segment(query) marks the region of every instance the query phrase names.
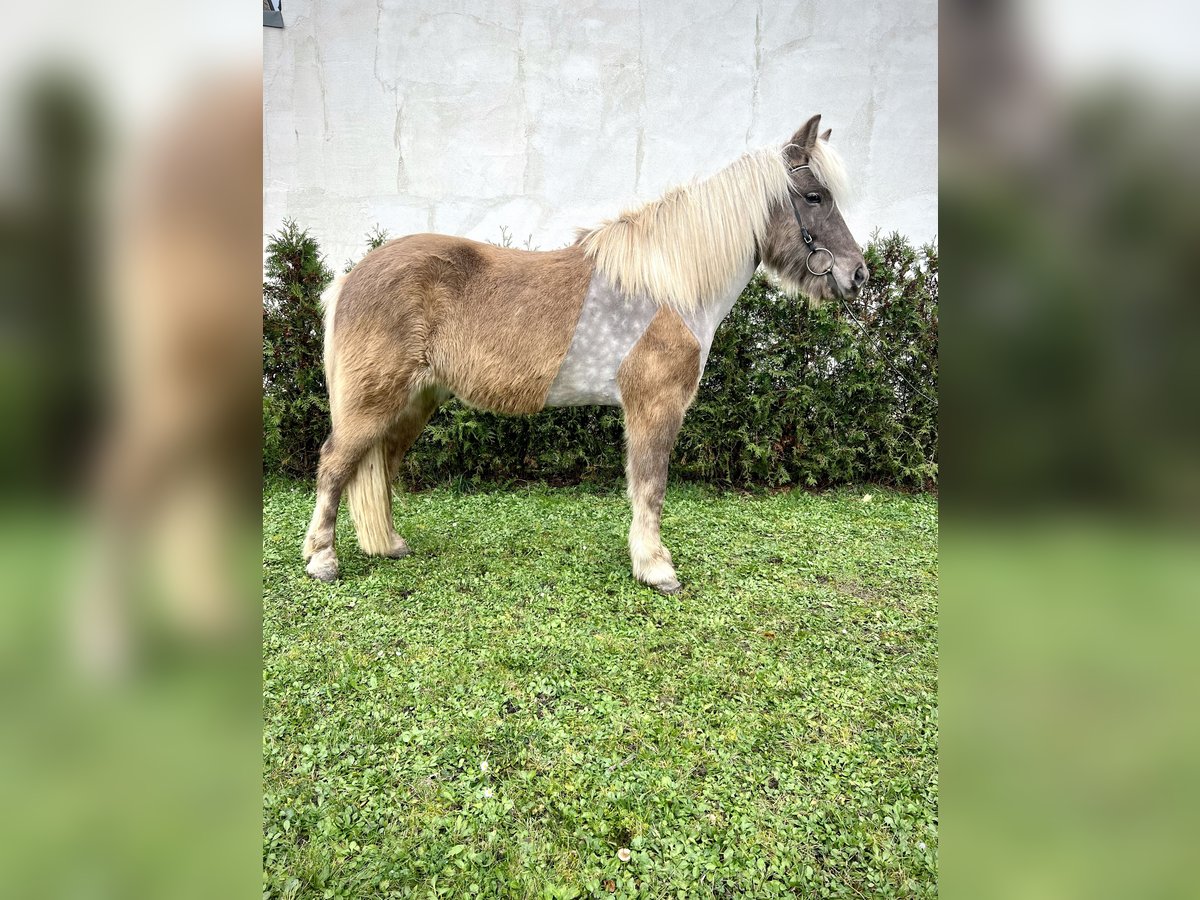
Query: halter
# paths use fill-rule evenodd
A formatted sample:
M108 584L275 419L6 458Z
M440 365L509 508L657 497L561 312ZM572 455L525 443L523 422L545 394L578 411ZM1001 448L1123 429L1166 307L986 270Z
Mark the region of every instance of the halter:
M789 198L791 202L794 216L801 233L802 238L809 251L805 261L806 269L815 276L820 277L831 274L835 261L834 254L825 247L816 245L813 237L802 221L792 195L793 192L789 189ZM822 271L818 271L813 268L812 259L814 255L823 252L829 256L828 267ZM800 169L809 169L811 174L812 170L809 165L801 165L789 169L789 174Z

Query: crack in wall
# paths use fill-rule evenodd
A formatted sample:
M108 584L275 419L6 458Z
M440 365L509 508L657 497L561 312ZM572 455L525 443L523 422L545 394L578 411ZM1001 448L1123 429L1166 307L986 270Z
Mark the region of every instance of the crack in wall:
M646 76L646 71L644 61L644 25L642 0L638 0L638 41L636 70L638 78L639 99L637 111L637 123L635 153L635 178L633 188L635 195L640 190L640 186L645 149Z
M403 121L405 105L396 96L396 106L395 121L393 136L393 140L397 155L396 180L396 188L398 193L402 193L408 189L408 179L402 146Z
M517 25L516 29L517 41L517 67L516 72L517 88L521 110L521 122L524 141L524 157L522 169L522 193L528 193L531 188L531 170L533 154L533 138L535 126L531 116L528 103L525 65L526 61L525 49L522 42L524 17L524 3L517 1Z
M759 93L763 55L762 50L762 34L763 4L762 0L758 0L755 22L754 49L754 64L751 89L751 105L750 120L747 128L745 142L747 146L751 145L752 135L758 119L760 98Z
M404 104L399 97L399 85L386 80L380 75L379 68L380 50L384 10L383 6L384 0L376 0L376 18L375 37L372 68L372 75L379 86L386 100L388 94L391 94L391 104L394 110L393 142L397 155L395 180L397 193L404 193L410 186L403 151L403 130Z
M423 17L428 21L438 18L449 16L467 19L484 28L491 28L516 34L518 34L518 28L505 25L499 22L494 22L488 21L477 15L460 11L445 11L447 12L432 13Z
M323 142L329 142L332 138L330 127L328 110L327 87L324 64L320 42L316 39L316 35L311 29L306 41L312 44L314 59L314 67L318 83L321 100L322 118L322 136ZM313 21L317 18L316 12L317 0L313 0Z

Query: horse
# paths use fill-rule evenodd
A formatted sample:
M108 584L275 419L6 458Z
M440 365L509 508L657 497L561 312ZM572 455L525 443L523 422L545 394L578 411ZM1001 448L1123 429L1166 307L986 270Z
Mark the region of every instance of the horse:
M816 115L785 143L747 153L711 177L671 189L663 196L577 234L574 244L554 251L523 251L432 233L394 239L371 252L325 291L324 354L333 429L320 452L315 509L302 548L308 575L325 582L337 578L334 532L340 498L345 489L358 541L364 553L400 559L411 551L392 520L391 489L403 457L439 405L454 395L472 408L523 416L551 406L620 405L625 417L627 493L633 506L628 542L633 577L667 595L681 590L670 552L661 542L660 525L670 454L703 372L714 333L760 264L784 286L818 300L856 294L869 279L865 260L837 205L846 192L845 168Z

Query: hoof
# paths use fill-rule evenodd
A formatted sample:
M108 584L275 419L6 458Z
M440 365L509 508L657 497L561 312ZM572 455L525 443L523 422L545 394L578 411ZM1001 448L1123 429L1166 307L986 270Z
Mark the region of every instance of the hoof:
M411 550L403 538L397 536L392 547L384 556L391 559L401 559L411 554Z
M317 580L328 583L334 581L338 574L338 564L332 548L317 552L310 560L306 567L307 574Z
M669 560L666 548L660 548L653 557L644 562L640 562L635 559L633 569L635 577L638 581L667 595L678 593L683 588L676 576L675 569Z

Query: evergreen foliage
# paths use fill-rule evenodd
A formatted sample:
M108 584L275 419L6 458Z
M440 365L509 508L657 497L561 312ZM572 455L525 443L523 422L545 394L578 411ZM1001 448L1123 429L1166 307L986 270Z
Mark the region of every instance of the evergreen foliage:
M296 476L314 476L321 446L329 431L329 406L323 366L323 315L319 296L333 277L314 238L290 219L268 240L263 288L263 382L264 470Z
M936 244L917 248L898 234L872 240L864 253L872 276L860 297L818 304L783 293L758 274L717 332L696 401L687 417L672 459L672 475L684 479L733 486L827 486L865 481L913 489L931 488L937 483L938 257ZM508 417L479 412L453 400L439 411L404 461L405 477L410 485L512 481L580 482L617 480L623 472L623 435L620 409L596 407L550 410L532 417ZM321 316L316 300L329 277L313 240L291 222L270 241L264 297L264 413L268 470L311 477L328 427L328 410L320 359ZM387 236L376 228L367 241L375 247Z

